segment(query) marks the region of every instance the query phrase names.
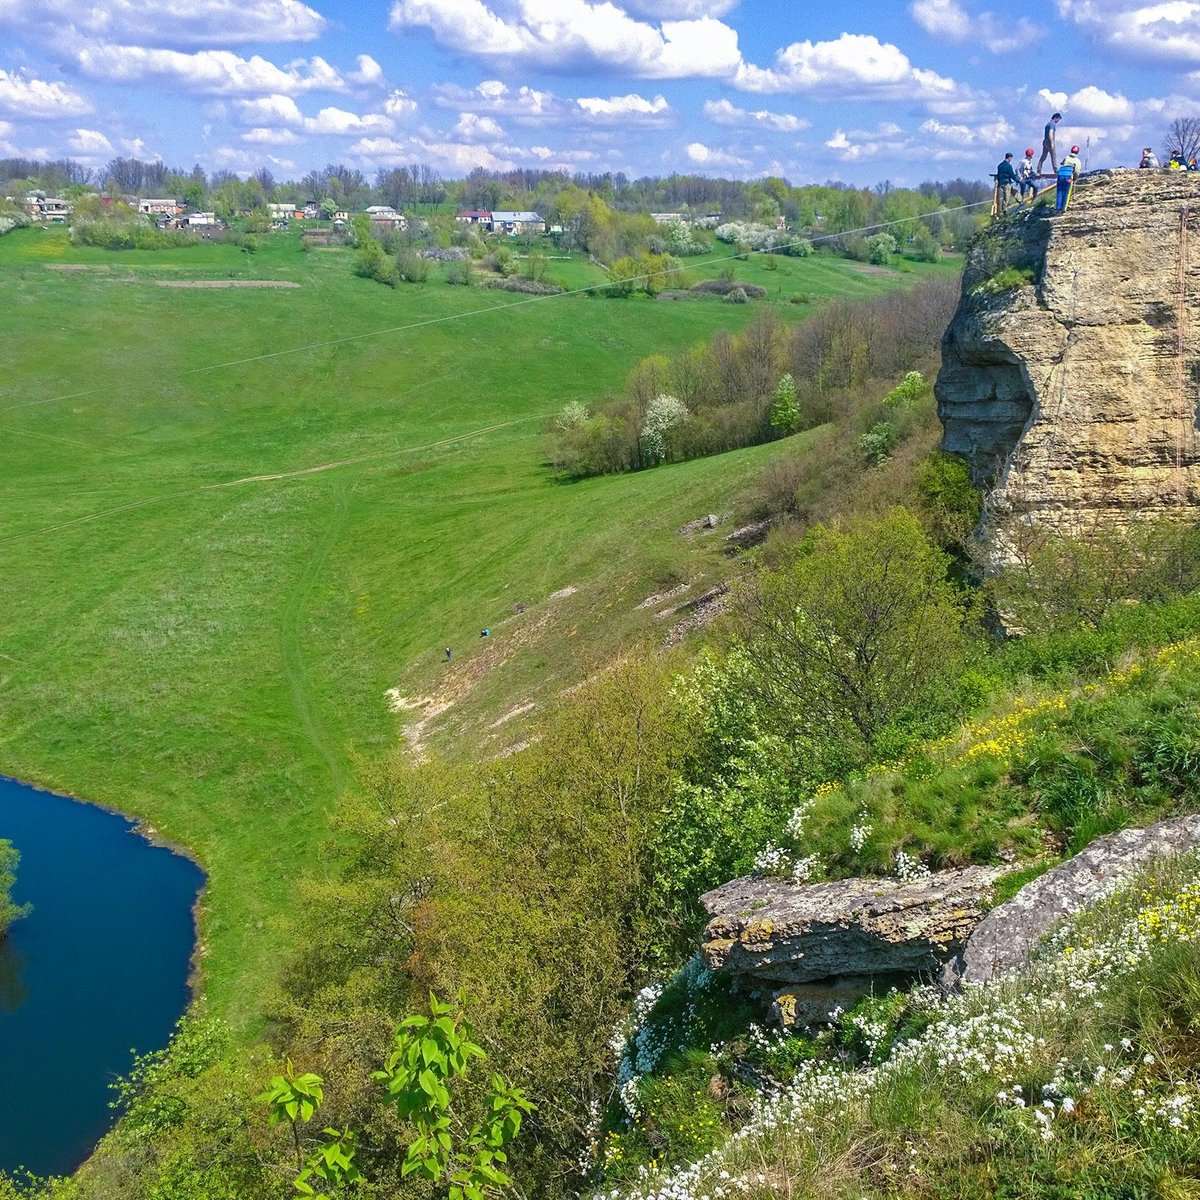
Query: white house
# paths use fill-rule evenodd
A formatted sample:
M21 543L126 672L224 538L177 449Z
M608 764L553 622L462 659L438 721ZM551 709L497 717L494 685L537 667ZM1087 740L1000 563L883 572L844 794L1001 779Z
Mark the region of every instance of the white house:
M493 211L491 215L491 230L495 233L506 233L511 235L545 233L546 227L544 220L536 212L526 211Z
M138 210L141 214L158 216L165 215L173 216L181 210L176 200L170 199L142 198L137 201Z
M194 212L186 215L182 218L183 223L189 226L218 226L219 222L214 212Z

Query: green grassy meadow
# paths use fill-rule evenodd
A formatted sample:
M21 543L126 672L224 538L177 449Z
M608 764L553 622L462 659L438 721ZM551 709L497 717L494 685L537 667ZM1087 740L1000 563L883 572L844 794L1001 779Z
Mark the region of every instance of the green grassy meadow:
M267 239L253 256L227 244L147 253L72 247L62 230L21 230L0 239L0 299L6 356L0 395L0 772L122 810L191 850L210 873L202 920L203 996L240 1029L254 1028L276 964L298 875L322 870L316 854L333 797L352 780L357 762L395 748L405 725L431 709L395 712L387 697L429 697L446 710L430 733L448 745L496 754L517 739L521 721L503 717L582 678L618 646L661 636L667 626L637 602L684 580L696 595L725 571L717 534L684 540L677 527L707 512L723 512L779 444L618 478L559 484L543 464L546 420L570 400L592 401L617 388L641 356L672 351L752 319L759 306L566 297L535 302L505 293L428 284L390 289L352 275L348 250L301 250L290 236ZM947 265L889 273L822 258L737 264L739 276L767 286L781 319L803 317L789 294L869 296ZM163 281L261 279L298 283L296 288L167 288ZM549 273L580 287L592 268L578 259Z

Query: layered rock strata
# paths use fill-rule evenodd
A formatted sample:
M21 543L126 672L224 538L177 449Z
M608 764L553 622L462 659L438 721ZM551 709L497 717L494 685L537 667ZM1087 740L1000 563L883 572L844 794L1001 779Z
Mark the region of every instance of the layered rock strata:
M1167 515L1194 514L1200 493L1200 176L1188 173L1109 171L1081 179L1069 211L1055 215L1044 206L995 223L975 241L967 259L960 305L944 337L936 394L944 430L943 449L963 455L987 498L981 534L997 564L1017 559L1032 530L1049 529L1078 537L1105 523L1123 524Z
M700 897L710 917L701 951L710 969L731 973L757 986L776 987L849 977L912 976L934 970L959 951L986 911L994 883L1005 869L977 866L935 873L917 881L859 878L802 886L778 879L754 876L736 879Z

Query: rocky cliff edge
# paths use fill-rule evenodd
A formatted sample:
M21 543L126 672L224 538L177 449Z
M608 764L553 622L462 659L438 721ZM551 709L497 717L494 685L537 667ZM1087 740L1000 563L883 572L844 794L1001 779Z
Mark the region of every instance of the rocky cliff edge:
M986 498L981 534L995 562L1013 561L1029 531L1045 527L1078 536L1105 522L1125 523L1196 510L1200 495L1200 174L1130 171L1097 172L1081 180L1069 211L1055 215L1045 205L996 222L977 238L968 255L959 307L944 336L936 392L945 450L963 455Z

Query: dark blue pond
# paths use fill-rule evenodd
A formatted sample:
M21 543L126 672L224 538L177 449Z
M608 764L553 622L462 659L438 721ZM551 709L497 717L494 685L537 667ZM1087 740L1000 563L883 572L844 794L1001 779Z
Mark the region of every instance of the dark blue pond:
M136 836L131 823L122 817L0 777L0 837L11 841L21 854L14 900L33 903L32 914L14 924L0 948L0 1170L23 1166L38 1174L67 1173L78 1166L112 1122L110 1081L131 1066L131 1047L140 1053L163 1047L189 999L188 974L195 938L192 909L204 876L191 861Z

